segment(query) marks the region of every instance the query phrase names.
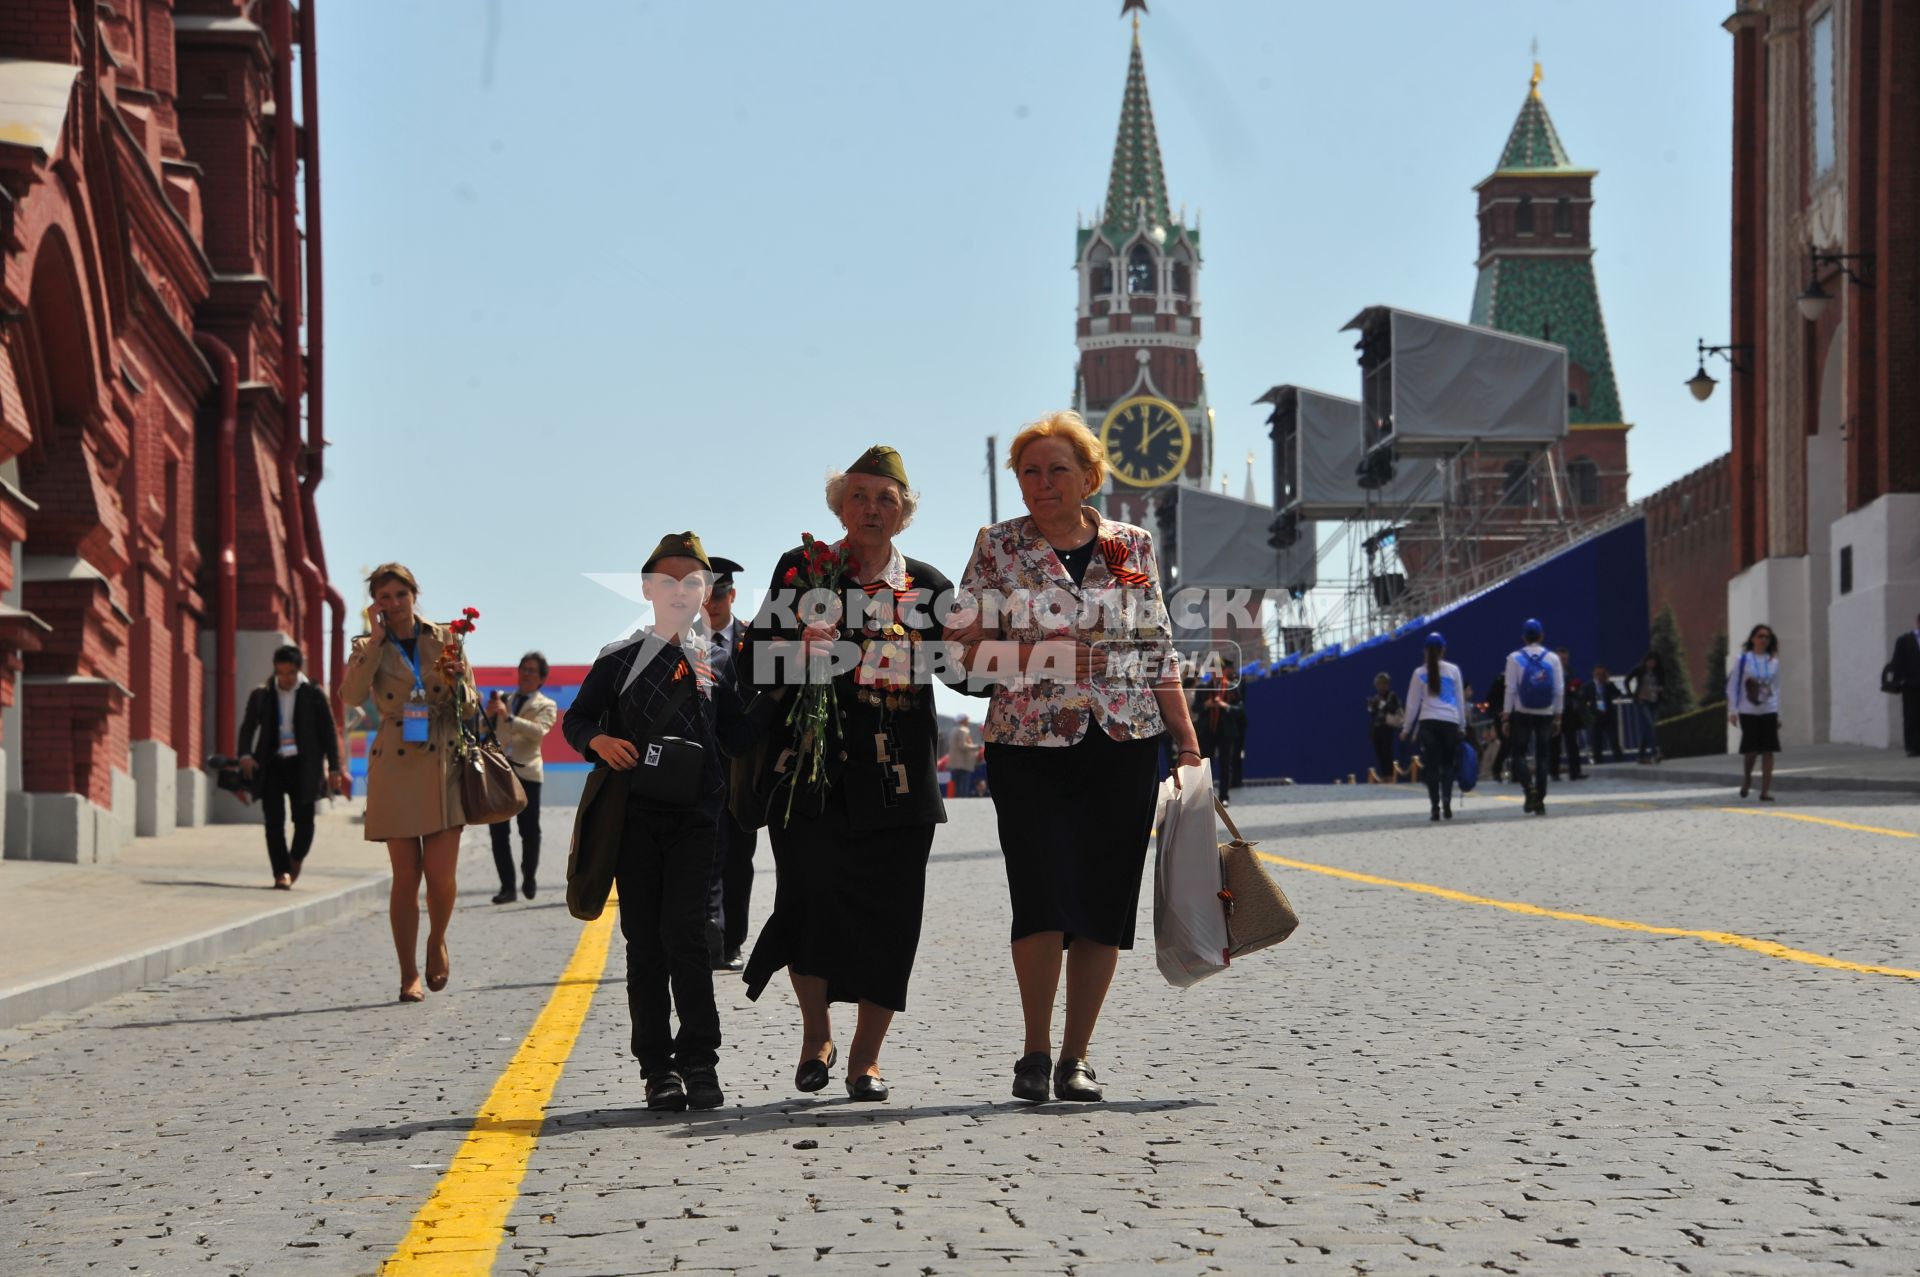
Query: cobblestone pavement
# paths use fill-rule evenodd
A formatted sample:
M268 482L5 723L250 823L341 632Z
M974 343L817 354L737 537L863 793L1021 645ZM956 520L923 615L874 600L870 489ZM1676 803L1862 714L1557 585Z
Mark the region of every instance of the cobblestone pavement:
M897 1018L882 1066L895 1088L891 1105L852 1107L836 1081L816 1098L792 1092L799 1017L779 987L756 1005L723 980L725 1107L709 1114L651 1115L642 1110L619 983L601 988L551 1102L493 1271L551 1276L659 1272L1212 1272L1680 1274L1913 1273L1920 1269L1920 980L1824 968L1691 938L1659 937L1279 867L1305 922L1296 938L1184 993L1157 977L1144 898L1140 948L1125 957L1094 1049L1108 1103L1026 1109L1006 1095L1020 1031L1005 943L1008 914L988 804L966 802L936 842L926 930L909 1012ZM555 895L496 909L482 840L469 835L449 992L400 1007L383 915L345 920L75 1014L0 1035L0 1272L372 1273L394 1250L537 1014L581 934ZM1919 804L1811 794L1762 817L1721 791L1629 786L1624 777L1557 789L1544 821L1490 796L1437 827L1411 792L1301 787L1251 792L1233 810L1262 848L1301 861L1613 919L1754 937L1863 964L1920 969L1913 904L1920 881Z

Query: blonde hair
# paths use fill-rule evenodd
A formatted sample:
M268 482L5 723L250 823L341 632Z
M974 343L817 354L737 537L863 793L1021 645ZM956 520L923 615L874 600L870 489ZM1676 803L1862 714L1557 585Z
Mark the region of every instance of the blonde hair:
M838 516L844 499L849 475L842 470L832 470L828 473L825 489L826 505L831 512ZM900 529L904 530L912 521L917 508L920 495L917 490L905 487L895 482L895 487L899 490L902 508Z
M1041 439L1058 439L1069 446L1082 470L1088 473L1093 481L1091 490L1097 490L1106 478L1106 460L1104 450L1080 414L1072 410L1058 410L1026 425L1014 438L1010 446L1006 465L1009 470L1017 470L1021 454L1026 447Z
M375 595L380 585L387 580L396 580L405 585L412 594L418 597L420 591L416 578L408 568L398 562L389 562L374 568L367 578L367 584L370 598Z

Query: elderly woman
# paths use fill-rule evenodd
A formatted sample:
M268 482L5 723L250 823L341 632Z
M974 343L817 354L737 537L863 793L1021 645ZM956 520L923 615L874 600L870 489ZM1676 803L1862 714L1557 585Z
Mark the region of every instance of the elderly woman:
M1014 440L1008 455L1029 514L981 530L962 581L962 595L980 602L985 639L969 645L968 664L975 678L996 684L983 734L1012 906L1012 956L1025 1022L1025 1052L1015 1066L1013 1096L1037 1104L1052 1095L1061 1100L1094 1101L1102 1098L1087 1052L1121 949L1131 948L1144 862L1156 809L1161 751L1170 734L1178 769L1202 765L1195 732L1176 673L1163 667L1172 648L1151 536L1141 528L1108 520L1084 502L1104 479L1104 451L1076 413L1062 410L1028 426ZM1053 1064L1052 1018L1064 950L1067 990L1059 1063ZM1121 640L1130 656L1151 658L1129 671L1104 662L1115 646L1102 640Z
M387 844L393 871L390 899L390 922L400 966L402 1003L424 1000L417 957L420 884L425 878L429 917L425 989L440 991L451 976L446 934L457 894L456 869L464 818L454 755L459 733L455 680L464 682L470 703L477 703L471 672L449 651L454 635L448 626L423 620L415 614L418 582L405 566L390 562L374 569L367 582L373 605L367 609L369 633L355 640L340 686L345 704L360 704L372 696L380 727L369 749L364 839Z
M856 1026L848 1055L846 1087L853 1100L886 1101L890 1091L878 1068L882 1044L894 1013L903 1011L921 927L926 871L935 826L947 818L937 783L938 725L926 672L945 634L931 604L951 591L951 581L931 565L902 554L893 539L911 520L917 499L897 451L876 445L827 482L827 503L843 524L846 537L828 550L851 552L852 563L834 586L834 596L861 604L809 622L801 576L818 577L803 549L789 550L775 567L767 604L748 632L743 682L783 695L755 783L755 803L765 813L777 872L775 902L745 968L748 996L757 1000L774 973L786 967L802 1014L802 1039L794 1084L804 1093L824 1089L838 1054L828 1013L831 1002L858 1003ZM837 653L830 688L840 723L820 743L790 721L803 667L814 661L817 682L820 645ZM823 782L813 780L810 746L825 743Z

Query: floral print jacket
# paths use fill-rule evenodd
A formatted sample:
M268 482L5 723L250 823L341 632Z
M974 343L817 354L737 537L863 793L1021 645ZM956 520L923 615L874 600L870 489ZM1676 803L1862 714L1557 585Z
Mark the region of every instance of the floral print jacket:
M1171 634L1151 537L1145 529L1100 517L1096 550L1078 587L1030 516L981 528L958 590L960 600L982 605L987 638L1032 643L1060 639L1090 643L1100 650L1125 652L1132 674L1083 682L1026 675L987 675L995 685L983 734L985 742L1029 746L1068 746L1078 742L1095 722L1114 740L1149 738L1166 730L1153 689L1152 671L1172 652ZM973 675L980 680L986 665L976 662ZM994 602L1011 601L995 615Z

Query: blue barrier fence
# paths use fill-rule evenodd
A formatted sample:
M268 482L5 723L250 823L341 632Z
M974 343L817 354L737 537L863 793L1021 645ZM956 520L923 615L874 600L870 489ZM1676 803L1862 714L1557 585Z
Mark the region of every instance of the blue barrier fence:
M1637 519L1564 551L1462 604L1402 625L1392 634L1299 661L1295 670L1246 685L1248 729L1243 768L1248 779L1289 777L1300 783L1326 783L1353 774L1363 777L1373 762L1366 705L1376 673L1388 672L1395 693L1404 699L1413 670L1422 661L1424 634L1438 628L1448 640L1448 654L1481 699L1519 641L1521 622L1532 616L1544 622L1548 647L1569 649L1573 675L1585 680L1594 666L1602 663L1619 676L1634 666L1647 651L1650 627L1644 520Z

